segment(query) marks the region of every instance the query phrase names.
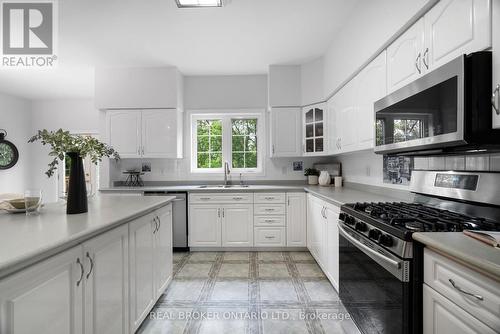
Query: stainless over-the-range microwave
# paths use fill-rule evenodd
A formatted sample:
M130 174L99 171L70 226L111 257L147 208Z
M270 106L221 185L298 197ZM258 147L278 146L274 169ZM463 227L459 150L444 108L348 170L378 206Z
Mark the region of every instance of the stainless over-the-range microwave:
M375 146L375 153L386 154L425 155L471 152L500 151L500 130L492 129L492 109L491 105L492 83L492 52L485 51L461 56L425 75L408 85L375 102Z

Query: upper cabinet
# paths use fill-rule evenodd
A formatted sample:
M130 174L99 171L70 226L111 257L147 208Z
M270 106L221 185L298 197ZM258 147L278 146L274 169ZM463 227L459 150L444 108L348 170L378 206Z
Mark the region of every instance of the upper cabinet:
M269 97L269 107L297 107L302 105L301 100L301 66L297 65L269 65L268 83Z
M421 19L406 31L387 48L387 88L390 93L404 86L419 77L461 55L483 50L491 47L491 21L490 0L441 0Z
M422 74L421 54L424 47L424 19L422 18L405 32L387 48L387 89L391 92L396 90L404 86L418 78Z
M323 155L328 154L328 134L326 104L324 103L320 103L315 105L304 107L302 111L303 117L303 133L304 141L303 139L304 155L308 156L313 155Z
M102 68L96 69L95 76L95 98L96 108L101 109L124 109L128 108L135 109L164 108L183 108L183 79L181 73L174 67L153 67L151 68Z
M271 125L271 157L296 157L301 156L302 152L301 145L302 147L302 117L301 108L297 107L293 108L272 108L270 113Z
M500 89L500 1L494 1L492 5L493 7L493 17L492 21L493 41L493 91L495 92L492 101L494 107L492 111L493 119L493 128L500 128L500 91L495 91L496 89Z
M374 102L386 95L386 53L383 52L369 64L355 77L337 92L327 103L328 132L329 154L335 154L344 153L373 148L374 124Z
M159 109L155 110L113 110L106 113L107 142L119 153L122 158L182 158L182 151L183 136L182 126L183 114L176 109Z

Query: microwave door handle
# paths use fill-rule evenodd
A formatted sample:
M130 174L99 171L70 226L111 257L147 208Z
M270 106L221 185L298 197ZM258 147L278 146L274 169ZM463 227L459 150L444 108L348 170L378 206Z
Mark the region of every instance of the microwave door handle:
M391 259L385 256L365 245L347 233L342 226L339 225L339 233L347 239L357 247L359 248L365 252L374 256L378 259L396 268L396 269L400 269L401 267L401 263L397 261Z

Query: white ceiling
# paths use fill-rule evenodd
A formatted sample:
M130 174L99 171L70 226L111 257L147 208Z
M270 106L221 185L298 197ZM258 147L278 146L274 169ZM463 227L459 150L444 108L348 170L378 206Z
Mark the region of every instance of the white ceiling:
M174 0L59 0L59 65L57 69L40 71L32 70L1 70L0 75L0 91L6 93L31 99L46 99L80 97L93 97L95 66L156 66L171 65L176 66L186 75L211 75L256 74L266 73L269 64L298 64L315 58L323 54L335 34L349 17L358 0L231 0L224 8L178 9Z

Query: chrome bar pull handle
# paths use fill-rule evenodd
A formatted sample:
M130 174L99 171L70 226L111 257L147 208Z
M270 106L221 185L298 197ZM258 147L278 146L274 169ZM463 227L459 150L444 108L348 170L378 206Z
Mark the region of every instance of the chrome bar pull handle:
M82 263L78 257L76 262L80 267L80 277L76 284L77 286L78 287L81 283L83 279L84 273L84 268Z
M456 284L453 279L450 278L449 281L453 287L454 288L460 292L467 295L471 296L481 301L485 300L484 299L481 295L479 295L466 291L457 285Z
M419 74L421 74L420 61L421 63L421 53L419 53L417 57L415 62L415 66Z
M426 49L423 55L422 59L424 66L425 64L426 69L429 69L428 59L429 57L429 48L426 48Z
M495 111L497 115L500 115L500 84L498 84L495 89L492 96L491 100L492 106Z
M91 266L89 271L86 276L87 281L88 280L94 268L94 263L92 258L89 253L88 251L86 254L86 258L87 257L89 261Z

